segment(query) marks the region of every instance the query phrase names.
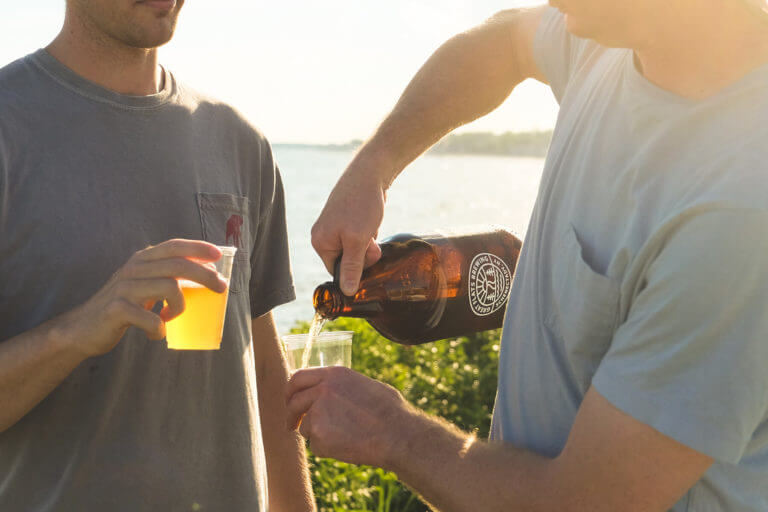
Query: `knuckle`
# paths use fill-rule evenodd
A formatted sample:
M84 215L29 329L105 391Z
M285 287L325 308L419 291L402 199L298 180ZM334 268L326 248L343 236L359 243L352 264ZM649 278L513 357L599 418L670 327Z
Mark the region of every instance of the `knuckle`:
M129 258L128 263L129 264L136 261L140 261L146 258L151 251L155 248L155 246L149 245L142 249L137 251Z
M399 400L403 398L402 394L395 388L393 386L389 385L385 385L383 389L384 389L385 394L391 397Z
M176 238L167 241L162 244L172 251L176 251L182 248L183 244L183 240Z
M202 270L203 276L213 281L214 282L218 281L219 272L215 268L208 266L199 266Z
M315 251L322 254L339 253L341 252L342 246L338 240L339 239L333 239L323 236L312 236L310 242L312 246Z
M313 240L318 237L322 234L322 225L321 227L319 220L312 225L310 232L311 237Z

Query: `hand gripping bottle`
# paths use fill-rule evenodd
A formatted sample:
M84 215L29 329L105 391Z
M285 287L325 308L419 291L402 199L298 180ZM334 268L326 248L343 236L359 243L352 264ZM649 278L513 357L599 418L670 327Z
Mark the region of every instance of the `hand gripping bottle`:
M501 327L522 242L504 228L491 231L457 235L435 235L419 236L403 233L381 242L382 256L378 262L364 271L358 292L353 296L344 296L338 285L338 263L334 281L320 285L314 292L313 301L316 312L324 318L351 317L364 318L379 332L388 339L406 345L415 345Z

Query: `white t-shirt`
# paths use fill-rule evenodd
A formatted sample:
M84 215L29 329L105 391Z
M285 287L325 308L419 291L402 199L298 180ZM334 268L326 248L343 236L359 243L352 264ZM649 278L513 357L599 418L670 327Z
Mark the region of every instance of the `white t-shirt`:
M591 385L618 408L672 438L717 460L715 464L673 510L768 511L768 126L768 66L757 69L714 96L702 101L688 100L654 86L637 71L632 50L607 48L568 34L561 14L550 8L536 36L535 57L560 103L560 113L509 303L501 352L499 390L491 436L548 456L557 456L564 446L585 393Z

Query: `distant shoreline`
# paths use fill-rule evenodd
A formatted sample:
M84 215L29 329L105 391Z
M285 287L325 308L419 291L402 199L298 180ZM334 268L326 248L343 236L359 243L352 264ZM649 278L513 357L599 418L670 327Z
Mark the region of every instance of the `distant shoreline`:
M536 131L534 132L509 132L502 134L497 134L482 132L474 132L448 135L427 152L433 155L478 155L501 156L534 157L545 157L548 150L552 135L552 131ZM331 151L356 151L360 146L363 140L354 140L344 144L314 144L278 143L274 144L275 148L307 149Z

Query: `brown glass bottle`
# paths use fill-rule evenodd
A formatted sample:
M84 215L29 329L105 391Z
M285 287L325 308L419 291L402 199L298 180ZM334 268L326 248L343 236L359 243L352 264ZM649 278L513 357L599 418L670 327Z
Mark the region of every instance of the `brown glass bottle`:
M381 242L382 258L363 273L359 290L353 297L345 296L338 286L338 271L334 281L319 286L315 291L313 299L316 312L325 318L350 317L364 318L386 338L405 345L414 345L501 327L514 272L521 247L521 241L505 229L497 229L492 231L458 235L440 235L418 236L407 234L398 235Z

